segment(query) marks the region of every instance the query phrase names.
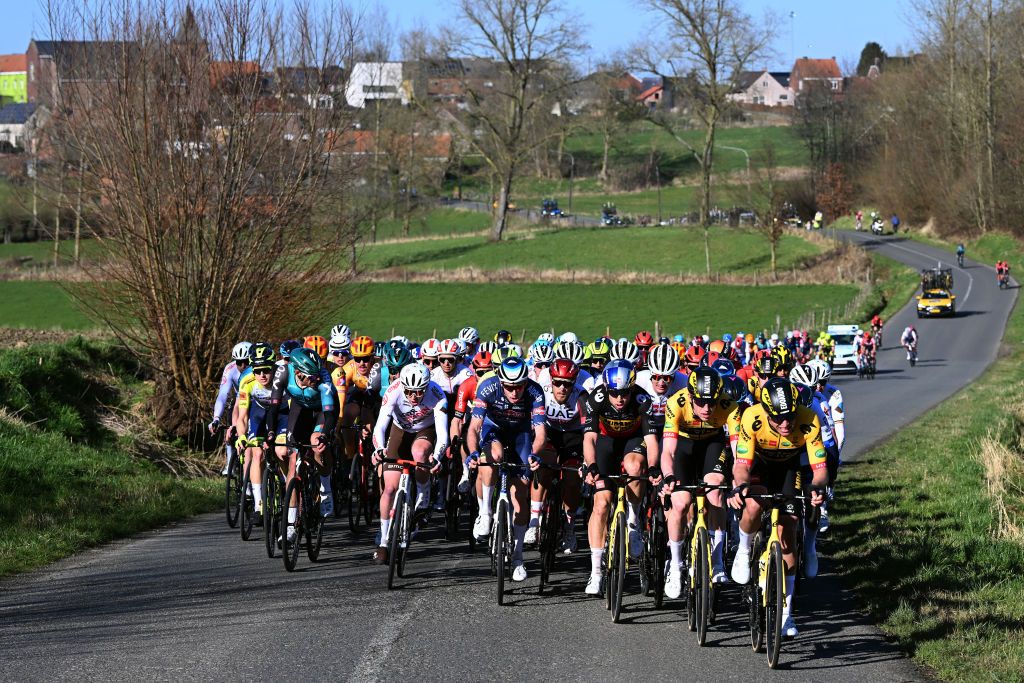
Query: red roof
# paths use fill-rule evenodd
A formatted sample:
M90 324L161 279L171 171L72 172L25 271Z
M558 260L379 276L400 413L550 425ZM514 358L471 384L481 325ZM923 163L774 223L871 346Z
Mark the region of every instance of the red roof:
M793 69L793 73L799 72L800 79L813 78L820 78L824 79L831 78L842 78L841 72L835 58L819 59L800 58L796 60Z
M228 78L238 78L244 76L252 76L259 73L259 66L256 62L248 61L211 61L209 65L209 72L211 85L215 85Z
M663 85L655 85L638 95L636 99L639 101L644 101L663 89Z
M27 58L25 54L8 54L6 55L0 55L0 72L27 72Z

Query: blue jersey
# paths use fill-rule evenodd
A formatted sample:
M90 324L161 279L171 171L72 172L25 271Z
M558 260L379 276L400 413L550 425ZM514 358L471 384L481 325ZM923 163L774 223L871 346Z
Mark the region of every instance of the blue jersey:
M545 399L542 387L531 379L527 381L526 388L519 400L514 403L507 398L498 377L490 377L478 385L472 413L473 418L487 418L501 429L514 432L527 431L533 426L544 425L546 420Z
M286 397L293 403L316 412L326 412L337 411L338 405L338 396L328 371L321 369L317 383L313 386L304 388L299 387L295 378L295 372L293 367L290 363L277 367L273 381L271 402L278 405Z

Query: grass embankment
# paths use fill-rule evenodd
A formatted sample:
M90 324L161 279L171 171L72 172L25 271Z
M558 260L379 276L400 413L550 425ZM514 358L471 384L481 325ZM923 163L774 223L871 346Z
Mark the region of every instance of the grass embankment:
M612 336L632 335L640 328L653 329L656 320L665 333L713 334L774 328L778 313L784 326L805 312L841 306L850 301L859 291L850 285L783 285L759 288L719 285L683 285L679 286L534 284L418 284L386 283L367 286L353 306L325 321L325 325L337 322L336 317L343 317L355 331L377 337L401 333L413 338L454 334L463 326L470 323L485 332L507 327L518 338L524 329L528 340L542 332L574 330L582 337L596 337L610 328Z
M943 681L1024 681L1024 410L1024 315L1019 306L1011 316L1004 340L1005 353L982 378L844 470L836 517L843 521L836 539L835 564L859 592L882 629ZM1003 256L1019 263L1024 257L1024 245L1009 237L991 235L968 245L968 253L987 262Z
M702 228L674 226L639 228L583 228L535 233L530 237L495 243L483 237L458 238L441 241L426 241L381 245L365 248L360 266L367 270L394 267L404 267L415 270L451 269L467 267L489 270L516 267L538 270L550 269L612 271L638 271L642 269L655 273L704 273L706 269ZM710 231L711 262L713 271L727 273L765 273L770 267L769 243L762 233L752 230L714 226ZM817 246L796 236L783 236L779 249L779 270L787 270L796 266L806 257L821 253Z
M42 329L60 328L66 330L85 330L97 328L97 324L76 303L60 283L49 281L37 280L35 281L0 281L0 327L20 327Z
M486 213L454 209L433 209L412 218L408 235L402 234L402 220L384 219L378 223L377 240L411 237L442 237L486 230L490 225L490 215ZM364 233L369 236L369 226L365 225Z
M128 443L102 427L99 418L107 406L124 407L145 389L137 369L124 352L105 346L76 340L64 345L41 345L19 350L0 350L0 480L5 488L0 500L0 576L28 570L95 545L209 509L217 504L221 485L219 479L177 479L148 461L129 455Z

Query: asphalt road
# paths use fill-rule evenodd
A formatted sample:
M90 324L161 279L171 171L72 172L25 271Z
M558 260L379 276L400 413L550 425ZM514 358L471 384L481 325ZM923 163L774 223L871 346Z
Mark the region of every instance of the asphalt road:
M298 573L286 574L279 559L267 560L260 540L243 544L217 513L79 555L42 571L0 583L0 642L6 680L236 680L300 678L314 680L529 680L666 680L672 677L721 681L891 681L920 679L918 671L873 628L833 572L824 541L820 575L797 598L795 615L802 634L784 647L780 670L769 672L764 655L751 652L738 590L727 589L719 621L711 628L707 647L699 648L685 626L681 602L655 612L649 600L639 597L634 578L621 625L612 624L602 602L582 594L590 557L585 552L562 561L550 592L537 595L535 555L526 555L531 578L516 587L507 607L497 607L485 557L461 544L445 544L434 529L410 553L406 577L393 592L385 590L385 570L369 563L369 536L353 539L340 521L331 522L321 563L313 565L303 555ZM876 380L840 379L848 411L848 460L971 381L992 361L1017 290L997 291L993 270L968 262L967 268L954 270L960 313L954 320L915 320L913 308L905 308L888 324ZM850 233L843 236L918 268L952 256L913 242ZM897 343L899 332L912 319L920 330L920 363L910 370Z

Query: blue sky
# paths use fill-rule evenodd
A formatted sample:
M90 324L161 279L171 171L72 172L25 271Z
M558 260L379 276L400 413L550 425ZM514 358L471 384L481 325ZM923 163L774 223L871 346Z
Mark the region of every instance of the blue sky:
M901 54L914 47L914 37L908 21L907 0L741 0L743 7L757 18L769 6L784 19L772 44L776 55L766 66L774 70L789 70L793 56L836 57L841 67L853 68L865 43L871 40L878 41L889 54ZM586 24L585 38L592 48L590 56L593 61L639 40L649 33L653 25L652 17L639 9L636 0L563 0L566 6ZM46 37L44 13L38 0L5 0L4 19L0 26L0 53L23 52L32 36ZM418 24L435 27L453 12L438 10L448 5L449 0L379 0L400 30ZM790 12L794 13L791 32Z

